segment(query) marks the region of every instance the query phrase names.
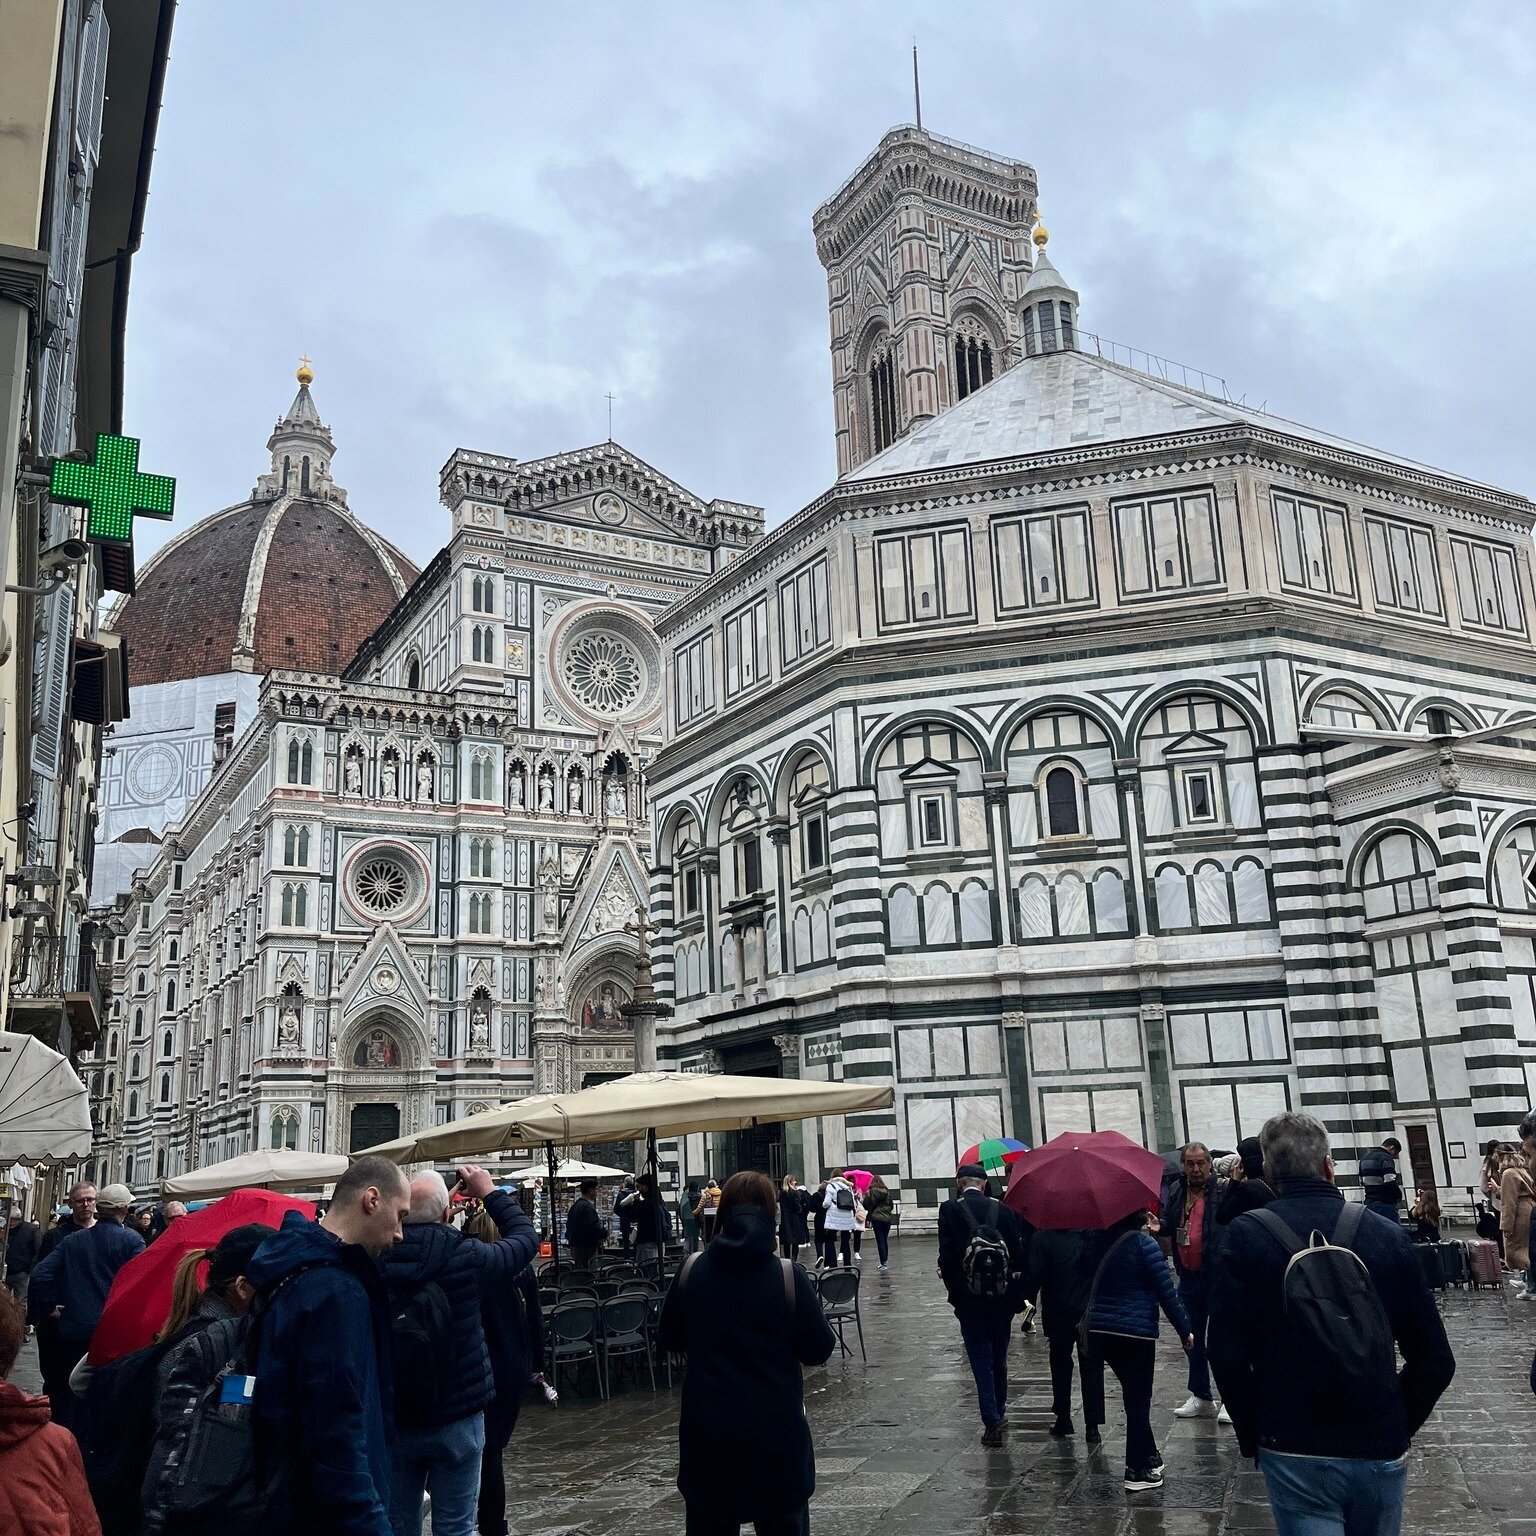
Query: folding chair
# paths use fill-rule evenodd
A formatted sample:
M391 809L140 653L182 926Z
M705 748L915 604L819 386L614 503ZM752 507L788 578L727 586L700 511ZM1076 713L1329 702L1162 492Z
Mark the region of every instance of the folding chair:
M844 1336L847 1321L855 1323L862 1358L868 1361L863 1339L859 1302L860 1274L859 1269L837 1268L823 1271L819 1276L817 1289L825 1318L836 1332L842 1353L852 1355Z

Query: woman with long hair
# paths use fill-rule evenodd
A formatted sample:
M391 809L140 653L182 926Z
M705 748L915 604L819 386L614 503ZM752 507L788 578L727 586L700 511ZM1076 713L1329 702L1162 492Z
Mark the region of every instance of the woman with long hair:
M780 1253L783 1258L794 1260L798 1258L799 1252L810 1240L807 1220L808 1196L799 1186L797 1178L793 1175L784 1175L779 1198L778 1230L780 1243Z
M867 1224L873 1232L876 1244L880 1270L885 1271L889 1266L889 1231L895 1219L894 1203L888 1187L880 1174L875 1174L863 1197Z
M1432 1188L1420 1187L1409 1215L1412 1225L1411 1238L1415 1243L1437 1244L1440 1240L1442 1214L1436 1190Z
M823 1364L837 1345L805 1270L776 1253L777 1197L771 1178L746 1170L731 1176L722 1193L714 1238L704 1251L686 1261L667 1294L660 1318L660 1346L688 1357L679 1422L680 1468L677 1482L686 1505L686 1536L738 1536L742 1525L751 1522L758 1536L806 1536L809 1530L808 1502L815 1485L814 1452L803 1404L802 1366ZM721 1454L720 1428L729 1424L734 1446L773 1448L771 1460Z
M1500 1180L1500 1215L1505 1264L1512 1270L1523 1271L1524 1284L1518 1295L1521 1300L1536 1300L1536 1257L1531 1251L1533 1206L1536 1202L1536 1160L1515 1147L1506 1158Z

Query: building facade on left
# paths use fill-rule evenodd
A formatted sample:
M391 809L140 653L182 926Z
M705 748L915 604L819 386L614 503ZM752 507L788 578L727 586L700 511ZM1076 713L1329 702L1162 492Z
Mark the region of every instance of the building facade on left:
M122 434L125 332L130 271L142 238L150 168L175 7L171 0L20 0L6 7L0 77L5 131L0 136L0 661L0 1002L6 1030L33 1034L72 1057L91 1047L100 1032L107 978L96 962L105 938L86 917L95 841L101 733L126 710L127 682L122 647L99 623L104 592L133 587L132 545L93 541L87 510L50 499L50 465L64 458L92 459L99 436ZM40 1178L32 1200L36 1209L74 1169L56 1169Z

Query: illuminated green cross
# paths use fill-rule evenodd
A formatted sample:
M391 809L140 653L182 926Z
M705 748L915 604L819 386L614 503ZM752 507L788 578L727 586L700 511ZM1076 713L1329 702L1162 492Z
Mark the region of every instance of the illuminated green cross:
M135 513L168 520L173 515L175 482L171 477L138 472L139 439L101 433L97 438L94 463L65 459L53 461L49 494L54 501L83 506L89 510L88 539L111 543L131 543Z

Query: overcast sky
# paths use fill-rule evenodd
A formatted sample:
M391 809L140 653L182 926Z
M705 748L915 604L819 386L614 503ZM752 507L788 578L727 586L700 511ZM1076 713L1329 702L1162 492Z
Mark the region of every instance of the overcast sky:
M436 5L265 0L259 5L184 3L179 10L130 314L127 428L145 439L143 467L179 477L177 527L248 494L306 351L352 509L423 564L447 536L437 471L457 445L529 458L602 441L611 390L616 439L696 493L761 503L776 524L824 489L834 474L824 276L810 234L811 215L894 124L912 120L909 45L921 42L924 126L1034 165L1056 265L1081 290L1083 328L1216 373L1252 404L1509 488L1536 491L1531 405L1536 393L1536 30L1525 7L1346 4L945 3ZM141 560L167 530L140 522Z

